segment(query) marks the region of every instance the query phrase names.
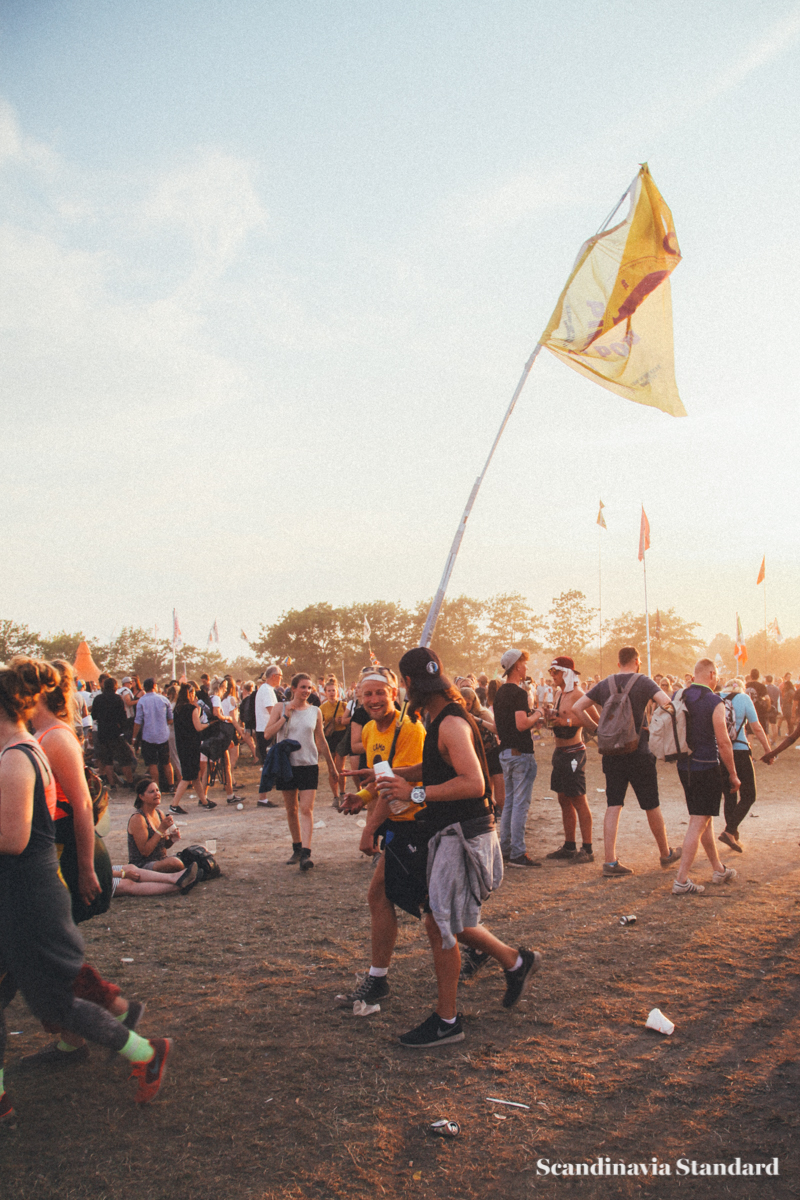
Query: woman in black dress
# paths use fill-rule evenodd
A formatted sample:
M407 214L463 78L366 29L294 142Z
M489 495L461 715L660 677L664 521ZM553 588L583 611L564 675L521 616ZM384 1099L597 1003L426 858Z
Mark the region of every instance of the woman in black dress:
M201 736L209 730L202 722L202 710L196 698L196 685L192 682L181 684L173 716L175 736L182 777L170 807L171 813L186 813L180 802L184 794L193 786L197 794L199 806L210 809L216 807L216 803L207 799L201 771Z

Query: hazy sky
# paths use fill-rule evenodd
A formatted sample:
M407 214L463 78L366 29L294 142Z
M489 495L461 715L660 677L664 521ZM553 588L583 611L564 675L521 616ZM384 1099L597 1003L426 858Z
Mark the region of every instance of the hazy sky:
M689 417L680 421L615 397L541 354L473 511L450 594L520 590L543 612L554 594L575 586L597 603L599 497L609 526L603 536L603 615L643 609L642 572L636 556L641 503L652 525L647 584L652 608L673 606L709 634L763 627L763 589L754 586L762 555L767 555L768 612L789 636L799 634L797 281L800 276L800 4L740 0L537 4L529 0L316 0L181 0L99 4L91 0L4 0L0 10L0 227L5 507L0 613L42 630L77 629L106 639L124 624L168 626L176 606L186 640L203 643L216 616L227 653L289 606L386 598L411 604L435 591L458 519L528 355L545 326L581 243L600 226L645 160L673 213L684 260L672 276L677 380Z

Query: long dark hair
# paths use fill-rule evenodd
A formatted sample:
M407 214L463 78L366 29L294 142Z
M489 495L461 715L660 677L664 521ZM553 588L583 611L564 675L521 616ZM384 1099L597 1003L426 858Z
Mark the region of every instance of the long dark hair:
M456 702L466 710L466 702L457 687L451 686L434 692L419 690L415 685L415 680L411 676L411 685L407 690L406 699L408 706L408 715L412 722L416 722L432 697L443 697L449 702Z

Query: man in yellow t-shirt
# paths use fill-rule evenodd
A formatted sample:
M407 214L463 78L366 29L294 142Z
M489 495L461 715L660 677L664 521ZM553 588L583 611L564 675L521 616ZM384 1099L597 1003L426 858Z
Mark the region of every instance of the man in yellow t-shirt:
M367 820L359 848L368 853L372 850L379 829L384 829L384 849L374 869L367 897L371 916L372 966L349 998L371 1004L389 995L388 970L397 936L397 918L394 904L387 898L385 883L385 856L393 838L409 831L408 822L413 820L420 807L410 803L404 812L391 812L385 799L379 796L373 782L357 793L345 797L344 811L355 812L367 805ZM389 668L379 666L361 679L361 703L371 718L363 728L362 738L370 770L378 761L389 762L396 766L412 766L421 762L425 731L420 722L413 722L396 710L397 678Z

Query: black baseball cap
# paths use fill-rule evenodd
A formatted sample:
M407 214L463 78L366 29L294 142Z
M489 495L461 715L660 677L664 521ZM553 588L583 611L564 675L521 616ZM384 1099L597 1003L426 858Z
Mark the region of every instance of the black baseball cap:
M420 646L405 653L399 663L400 675L412 678L416 691L423 693L431 693L442 692L453 686L452 681L443 672L441 661L435 652L426 647Z

